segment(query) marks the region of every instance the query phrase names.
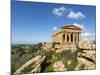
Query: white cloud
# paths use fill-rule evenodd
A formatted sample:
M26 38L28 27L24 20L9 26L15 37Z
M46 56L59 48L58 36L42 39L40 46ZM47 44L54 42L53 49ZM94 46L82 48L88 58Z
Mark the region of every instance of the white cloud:
M54 8L53 11L52 11L54 15L59 16L65 15L63 14L66 13L68 18L75 19L80 19L85 18L85 16L82 12L78 11L77 12L73 11L70 7L70 10L68 7L68 9L64 7L59 7L61 8Z
M73 25L74 25L81 28L81 29L85 30L85 26L77 23L73 23Z
M57 30L57 27L54 27L51 29L56 30Z
M70 11L68 15L67 16L72 19L80 19L85 18L85 15L81 12L77 11L79 12Z
M83 37L88 37L92 35L92 34L88 32L85 32L81 34Z
M52 14L55 14L57 16L62 16L64 13L66 9L65 7L61 7L59 8L54 8L52 12L54 13Z
M81 33L81 39L83 40L92 41L90 40L95 40L95 33L85 32L83 33Z
M95 31L92 35L96 36L96 35Z

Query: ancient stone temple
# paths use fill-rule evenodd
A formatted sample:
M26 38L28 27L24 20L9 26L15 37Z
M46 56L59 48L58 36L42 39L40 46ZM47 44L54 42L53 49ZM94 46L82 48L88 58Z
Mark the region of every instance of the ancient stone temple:
M61 27L61 30L52 36L52 38L53 42L59 45L59 46L70 45L78 45L80 38L81 28L78 27L73 25L69 25Z

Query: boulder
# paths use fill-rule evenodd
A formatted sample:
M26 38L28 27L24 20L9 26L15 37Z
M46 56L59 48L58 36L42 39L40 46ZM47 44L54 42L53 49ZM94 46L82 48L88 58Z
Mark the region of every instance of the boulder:
M66 68L65 67L65 66L62 61L58 61L54 63L53 66L54 71L58 72L62 71L66 71L68 69Z

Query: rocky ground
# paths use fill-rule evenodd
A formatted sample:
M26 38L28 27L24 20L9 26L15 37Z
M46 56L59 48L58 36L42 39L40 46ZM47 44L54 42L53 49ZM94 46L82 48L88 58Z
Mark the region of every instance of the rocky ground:
M74 58L77 62L78 61L76 66L74 65L75 68L70 70L91 70L96 68L96 51L94 50L83 50L78 52L76 49L73 49L77 47L70 46L73 48L69 48L73 51L69 51L72 53L68 55L70 56L65 56L69 54L68 53L64 55L61 54L62 51L60 50L54 52L58 54L56 56L52 54L51 53L52 59L47 59L47 61L51 60L52 61L51 64L53 65L51 65L53 72L58 72L69 71L69 67L70 69L75 63L69 60L74 60ZM40 73L42 69L41 66L42 63L46 61L44 61L46 58L46 56L36 55L38 56L34 57L27 62L18 69L16 71L14 74L24 73L25 70L25 73L27 69L29 69L27 73ZM76 51L77 53L77 57L73 57L73 55ZM69 57L68 58L64 58L64 59L64 62L61 57L61 56L65 57ZM65 52L70 50L68 49L64 49ZM58 58L59 57L61 58L59 60L56 60L55 59ZM53 60L55 60L56 61L53 61ZM47 55L49 55L48 53Z

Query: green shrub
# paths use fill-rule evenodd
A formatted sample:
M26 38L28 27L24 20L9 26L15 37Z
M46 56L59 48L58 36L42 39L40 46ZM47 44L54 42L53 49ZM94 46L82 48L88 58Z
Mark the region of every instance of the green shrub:
M50 64L50 65L45 68L44 72L53 72L53 63Z

